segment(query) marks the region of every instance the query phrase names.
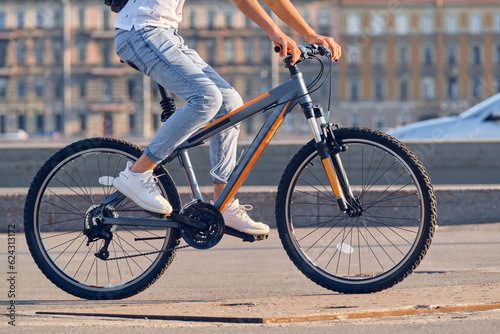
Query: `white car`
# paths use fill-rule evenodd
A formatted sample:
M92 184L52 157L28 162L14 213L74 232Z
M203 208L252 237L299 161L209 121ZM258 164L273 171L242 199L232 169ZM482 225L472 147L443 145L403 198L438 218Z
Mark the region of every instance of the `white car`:
M428 120L407 125L393 129L386 133L400 140L457 140L480 139L500 139L500 93L487 99L467 110L458 116L440 118Z

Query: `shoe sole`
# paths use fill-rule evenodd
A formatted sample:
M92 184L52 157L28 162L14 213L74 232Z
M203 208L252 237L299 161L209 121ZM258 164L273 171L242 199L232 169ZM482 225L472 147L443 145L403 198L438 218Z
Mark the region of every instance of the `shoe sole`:
M167 215L173 212L171 205L169 210L163 211L151 206L146 203L141 201L140 198L138 200L134 200L131 195L135 194L135 192L119 179L118 178L113 181L113 186L121 193L131 200L140 207L145 210L148 211L161 214L165 214Z

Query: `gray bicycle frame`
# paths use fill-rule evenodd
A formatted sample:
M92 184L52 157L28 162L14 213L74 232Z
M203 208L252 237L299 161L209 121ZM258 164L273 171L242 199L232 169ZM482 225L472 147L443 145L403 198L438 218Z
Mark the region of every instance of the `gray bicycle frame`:
M262 152L269 142L285 117L297 103L303 105L312 103L301 72L290 75L290 80L280 85L220 119L216 120L194 134L176 149L162 164L168 163L178 156L186 173L193 197L197 200L203 200L187 151L189 148L203 144L208 138L233 126L258 113L263 112L275 105L269 116L247 150L233 170L223 190L213 205L222 212L243 182ZM320 132L317 123L313 117L309 122L317 140L320 140Z

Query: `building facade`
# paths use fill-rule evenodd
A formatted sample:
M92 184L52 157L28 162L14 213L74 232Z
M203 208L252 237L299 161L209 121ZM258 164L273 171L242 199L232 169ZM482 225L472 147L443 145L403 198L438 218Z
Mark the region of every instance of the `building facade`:
M383 129L424 119L460 113L472 104L496 93L500 86L500 2L488 0L464 1L409 1L337 0L333 1L294 1L300 12L318 33L333 35L343 48L343 58L335 65L331 120L347 126L364 126ZM138 72L120 63L114 51L114 13L99 0L80 2L68 0L4 0L0 5L0 134L21 128L29 132L32 138L61 134L67 137L111 136L115 137L136 136L151 137L160 125L159 98L155 84ZM287 78L287 72L272 52L272 45L266 34L237 10L230 0L190 0L185 4L180 32L189 46L193 48L249 101ZM284 130L292 135L309 131L299 112L286 119ZM327 106L329 82L313 94L315 102ZM259 116L244 124L241 132L251 134L258 130ZM307 79L313 79L318 70L316 64L300 65ZM180 107L184 102L177 98L176 103Z

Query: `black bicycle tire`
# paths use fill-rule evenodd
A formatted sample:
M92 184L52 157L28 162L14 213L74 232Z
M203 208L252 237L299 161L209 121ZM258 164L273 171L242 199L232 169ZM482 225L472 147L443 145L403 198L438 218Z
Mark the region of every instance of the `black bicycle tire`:
M75 296L86 299L95 300L123 299L134 295L146 289L160 277L172 262L176 253L175 247L179 246L180 238L180 233L178 229L170 229L169 237L164 244L164 249L173 249L175 250L161 252L154 267L149 269L149 273L137 281L122 288L111 291L104 289L95 289L75 283L70 283L62 277L60 272L50 265L44 255L45 250L38 242L35 218L38 198L42 196L41 191L47 177L57 165L69 156L91 149L114 149L125 152L138 158L143 152L142 148L126 141L107 138L92 138L79 141L64 147L47 160L37 173L32 182L27 195L24 211L24 221L25 235L29 250L35 262L45 276L54 284L66 292ZM166 170L161 165L155 172L174 209L178 212L181 207L181 201L174 182Z
M307 277L317 284L330 290L345 293L371 293L384 290L400 282L414 271L425 255L430 245L435 229L437 210L435 195L427 172L416 156L402 143L391 137L378 131L359 128L342 128L334 131L335 136L339 143L343 145L343 140L347 138L359 138L376 141L388 147L407 163L416 177L418 183L422 190L422 200L425 210L421 222L421 233L412 253L407 255L406 261L390 274L378 279L367 280L362 282L342 279L332 279L314 268L310 261L305 260L298 249L293 232L293 226L290 225L286 210L287 203L290 199L288 195L294 185L293 177L297 172L297 168L303 164L304 160L311 156L316 150L314 141L309 142L293 157L282 176L277 193L276 204L276 215L278 232L282 243L289 257L298 269Z

